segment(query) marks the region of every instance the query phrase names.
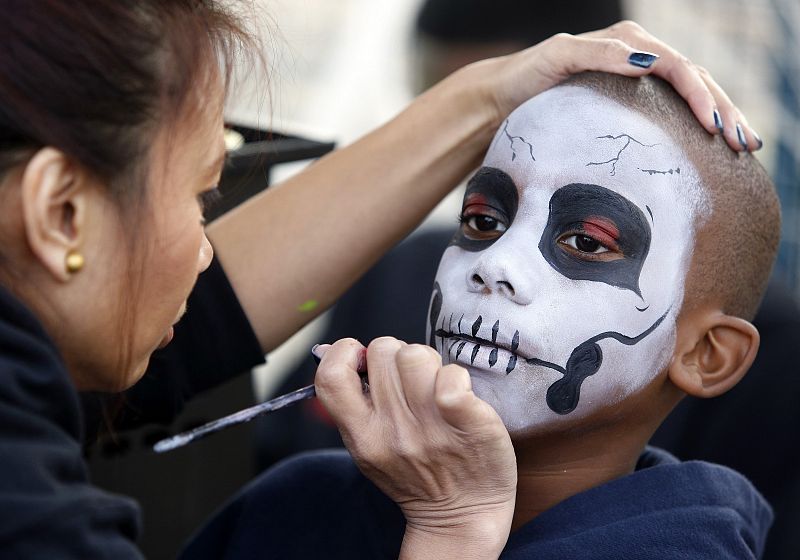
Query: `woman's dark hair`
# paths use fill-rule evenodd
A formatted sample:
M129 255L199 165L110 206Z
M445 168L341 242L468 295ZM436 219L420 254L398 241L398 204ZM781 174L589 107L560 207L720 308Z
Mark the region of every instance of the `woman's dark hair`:
M203 110L192 95L221 75L227 88L234 58L246 47L254 46L239 17L213 0L34 0L2 0L0 23L0 179L15 166L24 163L41 147L50 146L61 151L106 185L119 207L128 232L131 260L138 252L133 250L146 204L149 149L162 126L186 117L186 110ZM133 334L135 300L144 273L129 261L130 295L122 304L127 321L122 321L124 333ZM10 280L14 275L13 264L0 259L0 274ZM121 349L121 368L131 366L131 348Z
M158 125L180 114L179 110L215 56L224 66L224 76L228 76L237 47L249 39L240 22L212 0L115 0L108 3L84 0L4 0L0 22L0 175L32 150L50 145L72 157L116 190L136 189L136 185L122 184L115 179L124 177L142 158Z

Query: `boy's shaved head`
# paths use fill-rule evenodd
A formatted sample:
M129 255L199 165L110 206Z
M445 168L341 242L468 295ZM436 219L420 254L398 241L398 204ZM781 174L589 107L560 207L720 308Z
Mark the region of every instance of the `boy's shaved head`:
M748 153L738 154L730 149L720 136L712 136L699 124L686 103L669 84L657 78L647 77L638 79L602 73L584 73L569 80L567 84L588 88L642 114L661 128L680 144L696 168L708 195L711 211L697 226L695 248L684 296L684 308L690 308L702 302L714 301L727 314L752 319L758 307L774 262L780 235L780 206L773 183L756 158Z

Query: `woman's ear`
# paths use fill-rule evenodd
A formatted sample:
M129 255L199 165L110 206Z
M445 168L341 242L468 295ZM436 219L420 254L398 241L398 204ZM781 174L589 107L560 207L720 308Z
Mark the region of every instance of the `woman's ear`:
M741 318L727 315L719 310L698 309L682 315L678 322L676 346L668 372L669 377L672 383L689 395L705 398L713 397L723 394L737 384L751 366L757 352L760 340L759 332L751 323Z
M30 249L52 276L65 283L71 275L66 264L68 255L80 252L84 233L87 198L83 175L71 159L62 152L50 147L45 147L36 152L26 165L21 177L20 194L25 233Z

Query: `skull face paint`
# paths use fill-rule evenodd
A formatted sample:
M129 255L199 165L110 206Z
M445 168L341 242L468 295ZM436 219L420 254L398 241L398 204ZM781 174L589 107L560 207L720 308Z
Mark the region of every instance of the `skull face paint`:
M442 354L444 363L457 363L469 369L475 392L497 410L512 435L547 430L617 403L647 385L666 365L674 347L676 318L683 300L683 286L694 243L694 226L707 212L707 198L692 163L670 136L641 115L583 87L562 86L547 91L519 107L500 128L479 171L468 182L461 215L461 226L443 255L437 275L429 318L428 341Z

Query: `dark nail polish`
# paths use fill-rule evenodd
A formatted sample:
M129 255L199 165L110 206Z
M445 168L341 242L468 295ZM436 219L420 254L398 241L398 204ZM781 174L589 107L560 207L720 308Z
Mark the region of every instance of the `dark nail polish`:
M748 145L744 134L743 129L740 123L736 123L736 130L738 139L742 147L746 150L748 149Z
M628 58L628 62L629 64L643 68L648 68L660 57L657 55L652 53L644 52L633 52Z
M755 151L760 150L763 146L763 141L759 135L757 133L753 132L753 134L757 142L757 147L752 151Z
M722 119L720 114L718 110L714 108L713 115L714 123L719 132L722 133L724 132L724 127Z

